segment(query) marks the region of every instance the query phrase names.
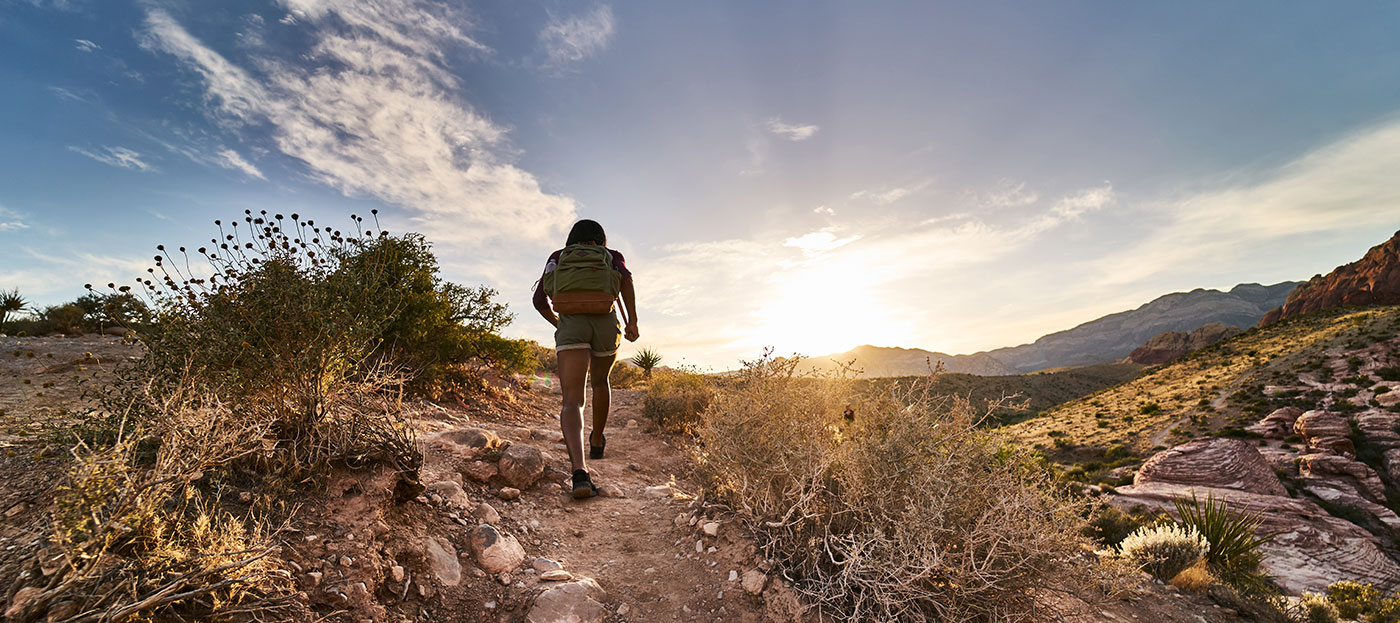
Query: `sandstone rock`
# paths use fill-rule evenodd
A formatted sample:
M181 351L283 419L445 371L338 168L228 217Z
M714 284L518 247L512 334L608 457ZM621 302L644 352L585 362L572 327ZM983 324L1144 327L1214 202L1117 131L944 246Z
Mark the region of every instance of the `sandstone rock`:
M643 492L646 497L655 499L671 497L673 492L672 488L668 485L647 486Z
M1139 469L1134 478L1134 484L1164 483L1232 489L1268 495L1287 495L1286 491L1268 463L1255 446L1238 439L1207 437L1197 439L1154 455Z
M461 575L461 566L455 549L450 542L441 538L431 537L426 539L424 552L430 570L440 583L446 586L455 586L460 583Z
M1212 322L1188 333L1169 331L1154 336L1143 345L1132 351L1128 357L1131 362L1146 365L1156 365L1174 361L1190 353L1243 332L1240 328Z
M461 473L473 481L484 483L489 481L490 479L498 474L498 469L497 464L478 460L468 463Z
M1400 486L1400 449L1392 449L1386 451L1383 456L1383 463L1391 482Z
M466 460L474 460L481 457L491 450L498 448L502 445L501 439L493 432L484 429L473 427L467 427L439 432L429 437L426 442L429 446L439 448L449 452L456 456Z
M599 496L607 498L624 498L626 496L622 489L616 485L610 484L605 484L601 485L598 485L598 490Z
M562 569L562 566L557 562L550 559L540 557L531 562L531 567L540 573L555 570Z
M323 572L312 571L307 574L309 587L315 587L319 586L323 577Z
M404 581L406 572L404 568L400 565L392 565L390 569L389 575L392 581L396 583L400 583Z
M474 511L474 515L480 522L488 524L497 524L500 520L500 516L498 511L492 506L485 502L479 503Z
M1364 463L1334 454L1315 453L1301 456L1297 458L1300 476L1306 481L1321 482L1339 490L1353 492L1374 502L1385 502L1385 487L1375 472Z
M1259 323L1261 327L1281 319L1319 310L1342 306L1379 304L1384 305L1400 304L1400 231L1391 239L1369 250L1359 261L1339 267L1326 276L1316 277L1292 290L1283 306L1269 312Z
M707 522L702 525L702 531L705 535L713 537L717 536L720 526L719 522Z
M1358 512L1364 516L1361 526L1389 533L1392 538L1400 539L1400 517L1388 508L1357 495L1354 490L1337 488L1331 483L1312 482L1305 485L1306 491L1335 506L1350 509L1351 514ZM1345 517L1351 521L1353 517Z
M1259 514L1264 520L1259 533L1275 533L1276 537L1261 547L1264 557L1263 569L1272 576L1292 595L1304 591L1323 592L1328 584L1342 577L1371 583L1387 591L1400 588L1400 566L1385 554L1375 536L1351 522L1329 515L1314 502L1277 495L1266 495L1233 489L1200 487L1176 483L1151 482L1119 487L1116 494L1107 498L1125 510L1139 504L1175 514L1173 498L1194 493L1203 498L1209 495L1226 503L1236 511Z
M1396 432L1400 424L1400 415L1383 413L1365 413L1355 417L1355 421L1365 441L1385 449L1400 448L1400 432Z
M1294 424L1294 432L1306 439L1329 436L1347 437L1351 432L1350 426L1345 419L1337 415L1317 410L1310 410L1299 415Z
M767 583L768 578L765 574L755 569L751 569L742 574L741 585L744 590L751 595L758 595L763 591Z
M1400 390L1392 390L1390 392L1376 396L1375 399L1381 406L1388 408L1393 407L1398 404L1400 404Z
M1255 424L1250 426L1248 430L1258 433L1267 438L1281 439L1293 434L1294 424L1302 413L1301 409L1291 406L1277 409Z
M540 573L540 579L544 581L567 581L573 579L572 573L562 569L553 569Z
M17 591L10 605L2 615L7 620L14 620L37 600L44 593L43 589L36 587L24 587Z
M544 459L540 451L532 446L525 444L514 444L505 450L499 462L499 472L505 481L515 487L522 489L527 489L533 485L543 473L545 465Z
M584 578L554 587L540 594L535 600L526 618L526 623L602 623L607 613L602 604L607 595L595 580Z
M482 524L472 534L470 544L478 565L484 570L490 573L502 573L514 569L523 562L525 555L523 549L515 537L507 534L502 534L490 525Z
M465 508L470 506L471 502L460 484L453 481L440 481L429 484L427 488L430 493L435 493L448 502L456 506Z
M503 487L498 492L498 497L503 500L508 501L515 500L519 498L522 492L518 489L513 487Z

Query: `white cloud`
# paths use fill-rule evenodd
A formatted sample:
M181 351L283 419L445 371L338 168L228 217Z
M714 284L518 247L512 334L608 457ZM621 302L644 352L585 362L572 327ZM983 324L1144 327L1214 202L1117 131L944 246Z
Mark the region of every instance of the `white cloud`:
M544 192L536 177L512 164L505 130L460 100L460 82L446 69L444 45L459 44L478 51L486 49L465 35L442 7L411 0L386 0L370 3L347 0L283 0L285 5L314 41L309 53L292 61L255 55L250 69L235 64L197 39L160 8L147 11L144 45L173 56L200 75L211 114L235 130L249 126L268 127L276 149L305 163L312 177L351 196L368 196L406 208L418 228L440 243L511 242L514 247L552 244L575 214L571 199Z
M1248 174L1239 171L1231 175L1231 183L1171 199L1146 203L1136 207L1139 219L1153 223L1150 233L1129 252L1106 257L1097 263L1107 284L1123 283L1203 265L1227 266L1271 256L1260 252L1353 232L1374 232L1376 244L1400 227L1400 189L1395 173L1400 167L1400 119L1393 119L1321 146L1273 170Z
M877 190L871 189L862 190L851 194L850 198L854 200L862 200L867 199L879 205L888 205L898 201L929 186L933 181L926 180L913 185L881 189Z
M809 139L816 135L820 129L818 125L801 125L789 124L782 121L781 117L773 117L766 122L766 128L772 134L790 141L799 142Z
M830 251L846 245L858 240L861 236L852 236L838 239L834 228L826 228L800 236L788 238L782 246L796 248L809 255Z
M11 232L30 228L22 219L21 215L0 205L0 232Z
M539 34L539 39L545 50L548 60L547 66L557 69L562 69L572 64L592 57L604 50L615 31L615 23L612 10L609 5L603 4L596 7L590 12L561 19L551 14L549 21Z
M144 161L140 153L125 147L104 146L97 150L91 150L76 146L69 146L68 149L93 159L99 162L113 166L148 172L157 170L151 165Z
M241 172L250 177L266 180L265 175L252 164L245 159L238 153L231 149L224 149L217 152L217 163L225 168Z
M75 41L77 49L84 52L92 52L101 49L101 46L92 41L84 39L76 39Z
M827 216L835 216L836 213L834 209L823 205L824 206L819 206L813 209L813 213L826 215Z

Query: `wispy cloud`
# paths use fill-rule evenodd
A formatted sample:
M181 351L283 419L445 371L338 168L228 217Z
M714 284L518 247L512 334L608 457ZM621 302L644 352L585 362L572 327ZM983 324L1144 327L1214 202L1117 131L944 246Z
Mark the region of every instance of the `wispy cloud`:
M512 240L514 247L551 244L575 214L572 200L545 192L532 174L513 165L505 130L463 102L459 80L447 70L445 45L460 45L473 50L486 50L455 25L467 20L447 13L446 7L409 0L385 0L378 2L283 0L313 43L308 53L289 60L256 51L248 68L234 63L199 40L162 9L148 10L143 45L176 58L200 76L211 115L235 130L247 127L268 127L276 149L305 163L312 177L351 196L368 196L406 208L419 228L444 244Z
M0 204L0 232L11 232L30 228L22 219L21 215Z
M566 68L574 63L593 57L605 49L615 30L615 23L611 6L604 4L596 7L588 13L561 18L552 14L548 22L538 36L548 58L547 66L556 70Z
M118 146L104 146L96 150L92 150L76 146L69 146L68 149L93 159L99 162L113 166L146 172L155 171L155 167L142 160L142 155L134 150Z
M250 177L266 180L265 175L251 163L246 160L237 152L231 149L224 149L217 152L217 163L225 168L241 172Z
M101 46L91 40L81 39L76 39L75 41L77 49L84 52L91 52L102 49Z
M801 125L785 123L780 117L773 117L766 122L766 127L769 132L774 135L787 140L797 142L804 141L811 138L817 134L820 129L818 125Z
M849 199L858 200L869 200L879 205L890 205L929 186L933 181L925 180L911 185L873 189L864 189L851 194Z

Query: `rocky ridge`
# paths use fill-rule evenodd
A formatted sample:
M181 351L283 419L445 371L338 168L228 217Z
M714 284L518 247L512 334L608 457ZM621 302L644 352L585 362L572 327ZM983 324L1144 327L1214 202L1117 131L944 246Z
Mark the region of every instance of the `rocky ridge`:
M1325 276L1317 276L1293 290L1282 305L1269 311L1258 323L1261 327L1284 318L1335 307L1361 305L1400 305L1400 231L1394 236L1387 241L1370 249L1360 260L1338 267Z
M1189 332L1167 331L1151 338L1143 345L1133 350L1126 359L1130 362L1145 365L1158 365L1174 361L1190 353L1241 333L1240 328L1213 322Z

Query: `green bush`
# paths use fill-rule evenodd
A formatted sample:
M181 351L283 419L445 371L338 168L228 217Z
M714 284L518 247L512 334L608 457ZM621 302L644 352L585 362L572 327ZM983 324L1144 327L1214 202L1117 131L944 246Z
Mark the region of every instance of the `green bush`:
M609 375L609 383L611 387L622 389L631 389L644 380L644 375L641 369L636 366L624 361L625 362L617 362L613 367Z
M1126 512L1114 506L1106 504L1096 509L1091 515L1083 532L1084 536L1089 537L1105 547L1115 547L1131 534L1141 528L1155 523L1155 519L1146 511Z
M1195 564L1208 554L1210 545L1195 528L1173 524L1142 527L1124 539L1119 545L1119 552L1121 556L1154 577L1164 582L1169 581L1181 572Z
M642 405L643 413L663 428L678 432L689 432L697 425L701 415L710 404L715 392L714 383L706 376L687 371L671 369L660 369L650 378Z
M1347 619L1356 619L1370 612L1377 606L1381 599L1381 593L1371 584L1346 580L1333 583L1327 587L1327 598L1336 609L1341 617Z
M1374 609L1366 618L1367 623L1395 623L1400 622L1400 594L1395 594L1389 598L1381 600L1377 603Z
M1149 402L1138 405L1138 413L1142 415L1153 415L1158 413L1162 410L1160 406L1157 402Z
M1231 511L1224 500L1218 500L1209 494L1205 500L1198 499L1193 492L1191 499L1176 497L1173 501L1182 525L1195 529L1210 545L1206 558L1209 569L1222 580L1239 588L1248 588L1259 585L1262 579L1259 571L1263 558L1260 547L1272 539L1272 535L1260 536L1257 531L1263 522L1262 515Z

